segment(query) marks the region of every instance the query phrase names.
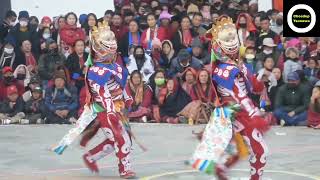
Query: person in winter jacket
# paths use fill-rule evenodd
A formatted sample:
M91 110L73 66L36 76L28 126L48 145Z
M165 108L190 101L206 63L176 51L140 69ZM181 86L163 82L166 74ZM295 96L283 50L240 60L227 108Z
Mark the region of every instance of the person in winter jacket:
M46 117L46 113L47 111L43 97L43 92L42 88L38 86L39 87L35 87L32 91L32 96L30 100L25 103L25 112L26 116L25 119L27 119L30 125L31 124L40 124L44 123L44 118Z

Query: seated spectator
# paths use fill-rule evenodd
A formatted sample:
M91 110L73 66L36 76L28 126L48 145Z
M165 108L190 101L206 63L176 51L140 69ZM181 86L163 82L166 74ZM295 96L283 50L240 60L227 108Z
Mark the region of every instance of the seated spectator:
M17 79L18 83L22 86L26 88L28 85L30 81L31 77L30 73L27 67L28 66L23 65L19 65L15 70L13 74L16 79Z
M129 61L127 65L127 68L130 75L134 70L138 70L142 75L143 79L143 81L148 83L149 81L150 76L154 73L154 66L151 57L147 54L145 52L142 46L137 46L134 50L134 54L129 57Z
M245 51L244 58L243 60L246 65L250 70L251 72L255 72L256 58L256 51L254 47L252 47L248 46L250 47L246 47Z
M12 44L8 43L7 42L4 46L3 51L0 58L0 67L1 69L6 66L13 68L13 65L16 64L16 55L14 51L14 46Z
M276 16L275 25L271 27L271 30L279 35L282 31L283 33L283 13L278 13Z
M182 49L191 47L192 42L194 38L198 36L198 33L191 29L191 21L188 16L186 16L182 18L180 24L180 28L175 34L173 37L172 41L174 48L175 51L178 52Z
M174 124L179 123L178 113L189 103L191 102L191 98L190 97L181 87L176 79L169 79L165 88L161 89L159 100L159 104L160 112L161 122L174 123Z
M2 101L0 103L0 116L1 124L13 124L22 122L21 119L25 117L25 114L23 113L24 109L24 102L20 96L19 96L17 87L15 85L11 85L6 88L6 98Z
M142 77L141 73L137 70L136 70L131 73L130 79L126 85L126 91L130 93L133 98L133 104L131 105L131 109L128 115L130 119L130 121L147 122L147 118L149 117L151 113L151 108L150 110L152 98L152 92L151 87L147 85L142 81Z
M159 123L161 118L160 119L159 103L159 98L160 90L166 86L166 77L165 72L161 69L157 70L150 78L149 87L150 85L153 94L152 99L152 109L153 119L157 122Z
M282 126L289 126L306 125L307 115L307 109L309 102L309 98L308 93L305 93L305 88L301 85L299 76L296 72L288 73L287 79L287 83L280 87L276 97L274 115Z
M26 93L25 91L23 95L22 96L22 97L25 103L26 102L30 100L32 96L32 92L35 88L36 87L41 87L41 82L39 78L35 76L33 78L32 76L28 85L28 87L26 87Z
M257 35L258 35L256 47L260 47L262 45L265 38L271 38L275 44L279 44L278 43L280 39L279 35L278 35L270 29L270 20L268 16L266 15L262 15L260 19L261 30L259 31Z
M148 28L145 30L143 32L141 36L141 42L143 47L146 51L146 53L150 55L153 49L155 49L160 48L161 44L162 41L166 39L167 39L167 35L164 33L166 32L164 28L162 27L158 27L156 23L156 18L154 14L151 13L147 15L147 20Z
M316 129L320 129L320 81L318 81L313 89L312 95L311 97L309 106L308 111L308 117L307 122L308 120L308 126Z
M15 62L13 66L14 69L18 67L16 66L23 64L21 65L26 65L31 73L35 74L37 69L37 56L32 53L31 48L32 50L32 45L30 40L24 40L21 45L21 49L20 50L16 50L16 58Z
M252 18L249 14L245 13L240 13L236 22L237 32L239 39L241 45L244 45L245 40L250 36L254 36L256 32L256 28L254 24L253 23Z
M39 77L41 78L42 84L42 86L45 90L47 87L48 81L52 79L53 79L54 74L58 66L64 65L66 59L63 54L59 52L58 46L56 42L55 41L51 39L52 40L48 40L46 45L48 50L48 52L40 57L39 62L38 70L39 74Z
M118 43L120 42L126 33L128 33L128 27L123 23L123 19L121 14L119 13L114 13L111 20L113 22L109 25L111 25L111 29L114 33Z
M138 46L141 45L141 34L139 30L139 26L137 21L135 20L133 20L129 22L129 32L124 35L124 36L119 43L119 49L120 53L123 58L129 57L129 55L130 47L134 46Z
M54 86L48 88L45 93L45 104L49 111L48 111L46 123L51 124L68 124L76 122L75 118L77 114L78 102L78 98L77 91L75 87L66 83L66 77L64 73L58 72L60 73L55 74L54 79Z
M294 72L297 70L302 70L302 66L300 62L299 61L299 51L295 48L292 47L287 49L285 54L287 58L287 59L284 64L283 77L284 81L287 82L287 77L289 73Z
M3 101L7 96L7 88L12 85L16 86L16 87L18 90L18 95L21 96L24 92L25 91L24 86L18 83L17 79L14 78L13 72L12 68L8 67L4 67L2 70L2 79L0 81L0 101Z
M203 26L202 28L203 19L203 15L199 12L196 13L195 12L192 18L192 27L193 31L198 33L200 37L201 36L205 36L205 35L207 31Z
M261 69L263 68L263 61L266 56L272 56L275 61L275 64L277 64L276 59L277 61L280 55L280 53L274 48L277 46L274 42L272 38L265 38L263 41L263 43L262 52L258 53L256 57L258 57L255 59L257 59L256 63L254 67L255 67L255 72L257 72Z
M210 77L210 73L207 70L203 69L198 72L197 77L196 83L191 90L191 94L192 102L187 105L179 114L198 123L207 123L214 108L214 104L216 97L216 91L214 88L212 81Z
M89 54L85 52L85 42L82 40L77 40L75 43L74 48L74 52L70 55L68 57L66 61L65 62L65 67L68 69L70 76L69 78L74 80L75 81L75 85L77 88L79 92L84 85L84 79L85 73L84 75L85 69L85 63L87 59Z
M186 69L183 73L181 79L182 81L181 86L186 93L190 96L193 87L196 83L197 75L197 71L194 69L190 67Z
M25 111L26 115L25 119L29 121L28 124L43 124L44 122L44 118L46 117L46 113L47 111L43 97L43 91L39 85L32 90L32 95L30 99L25 104Z
M160 56L159 67L165 70L165 71L169 70L171 64L173 59L174 59L175 55L175 50L174 52L173 46L170 40L164 40L162 44L161 54Z
M276 95L279 90L279 89L284 83L283 79L282 78L282 74L280 69L278 68L273 68L272 71L272 73L274 77L277 82L276 81L276 85L271 86L271 87L268 93L268 96L270 100L271 104L271 110L274 111L275 103L276 99Z
M32 45L32 52L36 54L36 57L38 53L39 55L40 40L37 33L36 29L32 27L32 26L29 21L29 13L26 11L20 11L19 14L18 21L19 21L10 31L6 38L10 43L10 40L13 40L15 48L16 47L18 47L22 45L22 42L26 41L24 40L29 40ZM19 48L16 48L15 51L18 52Z
M312 57L308 58L308 60L307 66L304 70L304 73L306 77L310 80L317 78L320 78L318 77L317 77L318 71L319 73L318 63L317 59L315 57Z
M178 54L176 58L174 59L173 60L171 64L170 69L168 72L168 76L171 77L177 76L181 76L183 72L184 72L186 68L191 67L197 70L201 69L203 66L199 60L195 58L192 58L191 54L185 49L181 49Z
M62 54L67 58L69 55L73 53L73 46L77 40L82 39L80 40L85 40L86 36L85 37L85 33L82 29L77 27L77 21L78 21L76 13L70 12L65 16L66 22L66 24L62 27L61 28L59 34L60 37L60 41L58 40L59 44L60 43L59 46L61 49Z
M13 28L15 24L17 17L16 13L13 11L12 10L8 10L6 13L2 23L0 26L0 49L2 48L5 43L4 41L6 36L7 36L11 28Z
M203 65L207 65L210 64L211 60L211 57L207 50L204 48L203 43L204 42L201 42L199 38L195 38L193 41L191 46L192 50L192 56L200 61Z
M170 25L171 17L172 19L173 15L169 14L168 10L163 10L160 15L159 18L160 23L160 27L164 28L166 32L167 36L168 39L172 39L173 34L172 33Z

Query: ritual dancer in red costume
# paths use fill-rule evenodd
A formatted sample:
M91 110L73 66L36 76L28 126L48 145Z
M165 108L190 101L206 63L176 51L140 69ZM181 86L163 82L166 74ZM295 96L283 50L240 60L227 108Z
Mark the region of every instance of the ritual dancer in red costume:
M93 108L97 114L96 118L97 118L93 132L85 141L82 145L86 145L87 141L92 138L100 126L106 138L103 142L88 152L83 157L85 162L89 169L94 172L99 172L96 161L115 151L119 161L118 165L120 177L126 179L135 178L135 174L131 169L130 155L132 143L126 120L122 112L126 105L129 107L132 102L132 98L124 90L128 74L127 70L122 67L115 62L117 56L116 52L117 48L117 42L114 34L110 29L107 23L99 23L99 27L94 27L91 33L91 41L93 62L89 66L87 77L87 83L88 89L87 98L91 103Z
M212 118L219 117L214 119L223 122L221 127L221 122L211 122L204 132L201 143L196 151L194 156L193 167L202 171L209 173L208 168L213 167L216 175L219 180L227 180L226 172L242 157L244 156L247 146L251 154L249 161L251 166L251 176L250 180L260 180L262 176L268 153L268 148L263 138L262 134L268 130L268 122L264 120L263 115L253 102L249 97L249 93L261 93L264 87L262 80L261 82L262 75L255 76L239 59L239 48L240 44L237 35L236 27L230 17L226 16L221 16L217 21L216 25L209 31L212 37L212 79L217 88L218 103ZM221 147L220 151L214 151L213 155L211 151L202 151L201 147L205 147L212 150ZM235 105L239 108L232 113L223 111L228 110ZM211 141L218 142L208 146L202 143ZM230 125L225 127L226 120ZM208 158L203 157L207 153ZM216 114L227 114L227 116L221 115ZM215 131L215 127L219 129L218 131ZM215 137L210 140L210 136ZM211 158L217 156L219 158Z

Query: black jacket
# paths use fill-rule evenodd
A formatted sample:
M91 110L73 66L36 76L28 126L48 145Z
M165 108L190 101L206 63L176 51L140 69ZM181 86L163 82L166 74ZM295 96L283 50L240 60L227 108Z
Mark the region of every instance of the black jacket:
M178 30L173 37L172 41L173 47L176 53L178 53L180 49L186 48L190 48L189 47L185 47L182 42L182 34L181 30ZM198 33L196 32L192 29L190 29L192 38L194 38L198 36ZM191 47L191 44L190 45Z
M19 113L20 112L24 112L24 102L22 98L23 97L19 97L16 102L16 103L13 107L12 109L9 105L10 103L8 99L3 100L5 101L0 102L0 113L7 114L8 114L8 116L12 117Z
M80 60L79 56L75 53L74 53L70 55L69 55L66 61L65 62L65 68L66 66L69 72L71 77L69 78L72 79L72 75L75 73L78 73L79 75L83 75L82 70L83 72L83 68L80 67ZM89 54L85 52L83 56L84 61L85 63L87 59Z
M47 109L46 108L45 103L43 99L39 100L34 100L32 97L30 100L25 103L25 111L26 115L37 114L41 114L42 118L44 118L46 114Z

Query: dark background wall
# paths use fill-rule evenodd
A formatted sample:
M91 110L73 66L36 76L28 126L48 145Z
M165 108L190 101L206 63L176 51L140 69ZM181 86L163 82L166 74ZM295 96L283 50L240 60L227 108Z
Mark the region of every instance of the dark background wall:
M0 5L1 3L0 8L0 20L1 20L0 22L2 22L2 20L4 17L7 10L11 9L11 0L0 0Z

